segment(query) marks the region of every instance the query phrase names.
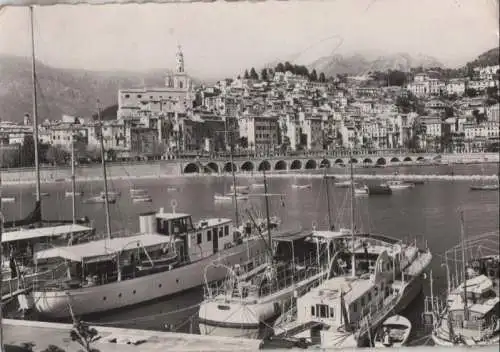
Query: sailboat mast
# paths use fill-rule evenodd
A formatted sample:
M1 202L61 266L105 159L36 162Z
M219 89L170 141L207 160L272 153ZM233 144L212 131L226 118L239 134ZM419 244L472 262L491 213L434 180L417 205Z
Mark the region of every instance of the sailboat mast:
M37 101L36 78L35 46L34 33L34 19L33 6L30 6L31 41L32 59L32 71L33 99L32 97L33 105L32 109L33 121L33 131L34 147L34 151L36 182L36 204L37 208L40 208L41 213L41 202L40 179L40 172L38 147L38 122Z
M271 249L271 254L272 252L272 243L271 228L269 210L268 194L267 181L265 171L265 166L263 169L263 175L265 198L266 215L268 234L268 240L269 246Z
M461 239L462 261L462 268L464 279L463 287L464 301L464 320L468 320L469 318L468 309L467 286L467 280L468 278L466 266L467 266L466 260L465 247L465 236L464 215L463 211L464 210L460 211L461 233Z
M352 158L352 147L350 150L349 156L350 160L349 161L350 165L351 193L351 252L352 250L351 266L352 276L354 277L356 276L355 265L355 247L354 243L355 225L355 217L354 208L355 204L354 175L353 165Z
M104 143L103 134L103 124L101 116L101 112L99 102L98 103L98 118L100 129L99 137L100 141L101 148L101 156L103 172L104 188L104 192L106 223L106 227L107 235L108 239L111 239L111 227L110 222L109 201L108 196L107 177L105 157Z
M76 224L76 199L75 191L76 187L75 174L75 159L74 142L75 144L74 137L74 131L72 128L71 133L71 168L72 174L71 178L72 182L72 216L73 224Z
M330 199L329 188L329 184L327 174L328 167L325 167L325 175L324 175L326 190L327 205L328 217L328 225L329 225L328 229L331 230L332 228L331 208Z
M239 226L239 214L237 196L236 177L235 172L235 168L233 156L233 143L231 143L230 146L230 159L231 169L233 181L233 192L235 208L235 218L236 228L240 227ZM228 134L227 127L227 120L226 118L224 123L225 129L226 146L228 141L227 134Z

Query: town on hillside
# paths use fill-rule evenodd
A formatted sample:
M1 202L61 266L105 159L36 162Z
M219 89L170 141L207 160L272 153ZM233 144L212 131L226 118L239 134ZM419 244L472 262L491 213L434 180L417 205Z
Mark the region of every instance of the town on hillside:
M499 65L476 67L460 77L446 77L441 70L417 69L409 71L372 72L359 76L339 75L327 78L323 73L311 72L304 66L281 63L272 69L265 68L259 73L253 68L235 78L222 80L213 85L195 86L185 69L183 52L179 46L176 56L176 69L166 76L164 86L123 89L118 91L118 106L115 118L103 120L102 132L106 158L111 161L140 160L224 156L231 150L235 155L252 154L265 156L306 153L333 153L344 150L363 152L402 149L414 152L466 152L497 151L499 144ZM96 113L93 117L64 116L59 120L46 120L40 123L38 133L40 144L39 153L44 164L62 165L70 162L72 149L81 164L100 160L100 139L101 123ZM2 167L32 166L33 160L33 129L30 115L26 114L22 125L2 120L0 124L0 135L2 146Z

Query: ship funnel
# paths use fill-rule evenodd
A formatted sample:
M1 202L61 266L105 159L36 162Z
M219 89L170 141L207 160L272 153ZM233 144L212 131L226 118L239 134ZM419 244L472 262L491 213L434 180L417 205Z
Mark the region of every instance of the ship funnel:
M154 212L150 212L146 213L140 214L139 219L139 230L141 234L153 234L157 233L155 226L156 220L156 213Z

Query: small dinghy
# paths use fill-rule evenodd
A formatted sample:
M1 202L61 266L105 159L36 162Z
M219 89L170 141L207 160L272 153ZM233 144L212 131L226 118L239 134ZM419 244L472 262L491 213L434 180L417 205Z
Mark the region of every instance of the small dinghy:
M297 189L308 189L312 188L312 185L310 184L299 185L297 184L292 184L292 188Z
M142 195L144 196L136 197L132 198L132 199L134 203L138 203L142 202L143 203L148 202L152 202L152 200L151 196L147 195Z
M143 189L131 188L130 190L130 194L133 195L138 195L147 194L147 190Z
M120 196L121 194L121 192L117 191L108 191L108 198L116 198ZM105 194L105 193L103 190L100 194L103 198Z
M340 188L347 188L351 187L351 181L349 180L345 180L347 181L343 181L334 183L334 186Z
M219 194L215 194L214 196L214 200L217 201L231 201L235 198L234 194L229 193L224 195ZM237 194L236 196L236 200L248 200L248 196L243 194Z
M3 203L15 203L16 199L15 197L1 197L2 204Z
M386 347L400 347L405 346L408 340L409 336L411 332L412 325L408 319L402 316L398 315L394 315L386 319L382 324L380 328L377 332L375 336L374 342L375 348Z
M40 195L42 197L47 197L51 195L47 192L41 192ZM32 195L36 197L37 193L36 195L36 192L33 192Z
M355 188L354 191L355 195L358 196L368 196L369 194L369 190L368 186L364 185L363 186Z
M104 194L100 194L100 195L89 198L84 200L83 203L88 204L104 204L105 202L105 196ZM117 198L114 196L112 196L108 195L108 202L109 204L113 204L116 203Z
M470 189L472 191L495 191L499 189L499 185L496 185L492 184L490 185L483 185L471 186Z
M252 184L251 187L254 188L263 188L266 186L262 183L254 183L256 184Z
M167 191L172 192L178 191L178 188L177 187L169 186L168 188L167 186Z
M234 191L236 187L236 192L243 193L248 193L249 191L249 186L235 186L237 187L231 186L230 189L231 192L235 192Z
M77 191L75 192L74 193L75 197L82 196L83 196L84 193L81 191ZM66 191L65 194L66 197L73 197L73 192L71 191Z

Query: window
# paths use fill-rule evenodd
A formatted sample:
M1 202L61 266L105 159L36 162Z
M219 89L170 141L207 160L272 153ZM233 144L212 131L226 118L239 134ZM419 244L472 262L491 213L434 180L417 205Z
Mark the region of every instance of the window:
M354 314L355 313L357 312L357 302L353 302L352 306Z
M202 242L202 235L203 234L199 233L197 235L197 244L201 244Z
M207 231L207 240L209 243L212 239L212 233L209 229L209 231Z
M222 238L223 236L223 230L222 226L219 230L219 238Z
M131 96L128 94L127 94L123 97L128 98Z
M311 306L311 316L315 316L315 307L313 306Z
M332 307L330 307L330 317L333 318L334 318L334 314L335 316L334 312L334 308Z
M229 227L227 224L224 228L224 235L227 236L229 235Z
M329 310L327 309L330 308L326 305L322 304L321 305L317 305L317 311L320 318L328 318L328 314Z
M371 297L371 292L368 292L368 296L367 294L368 300L368 304L370 302L372 298Z
M142 95L137 95L137 98L142 98Z
M377 296L378 294L378 288L376 285L374 288L374 296Z

